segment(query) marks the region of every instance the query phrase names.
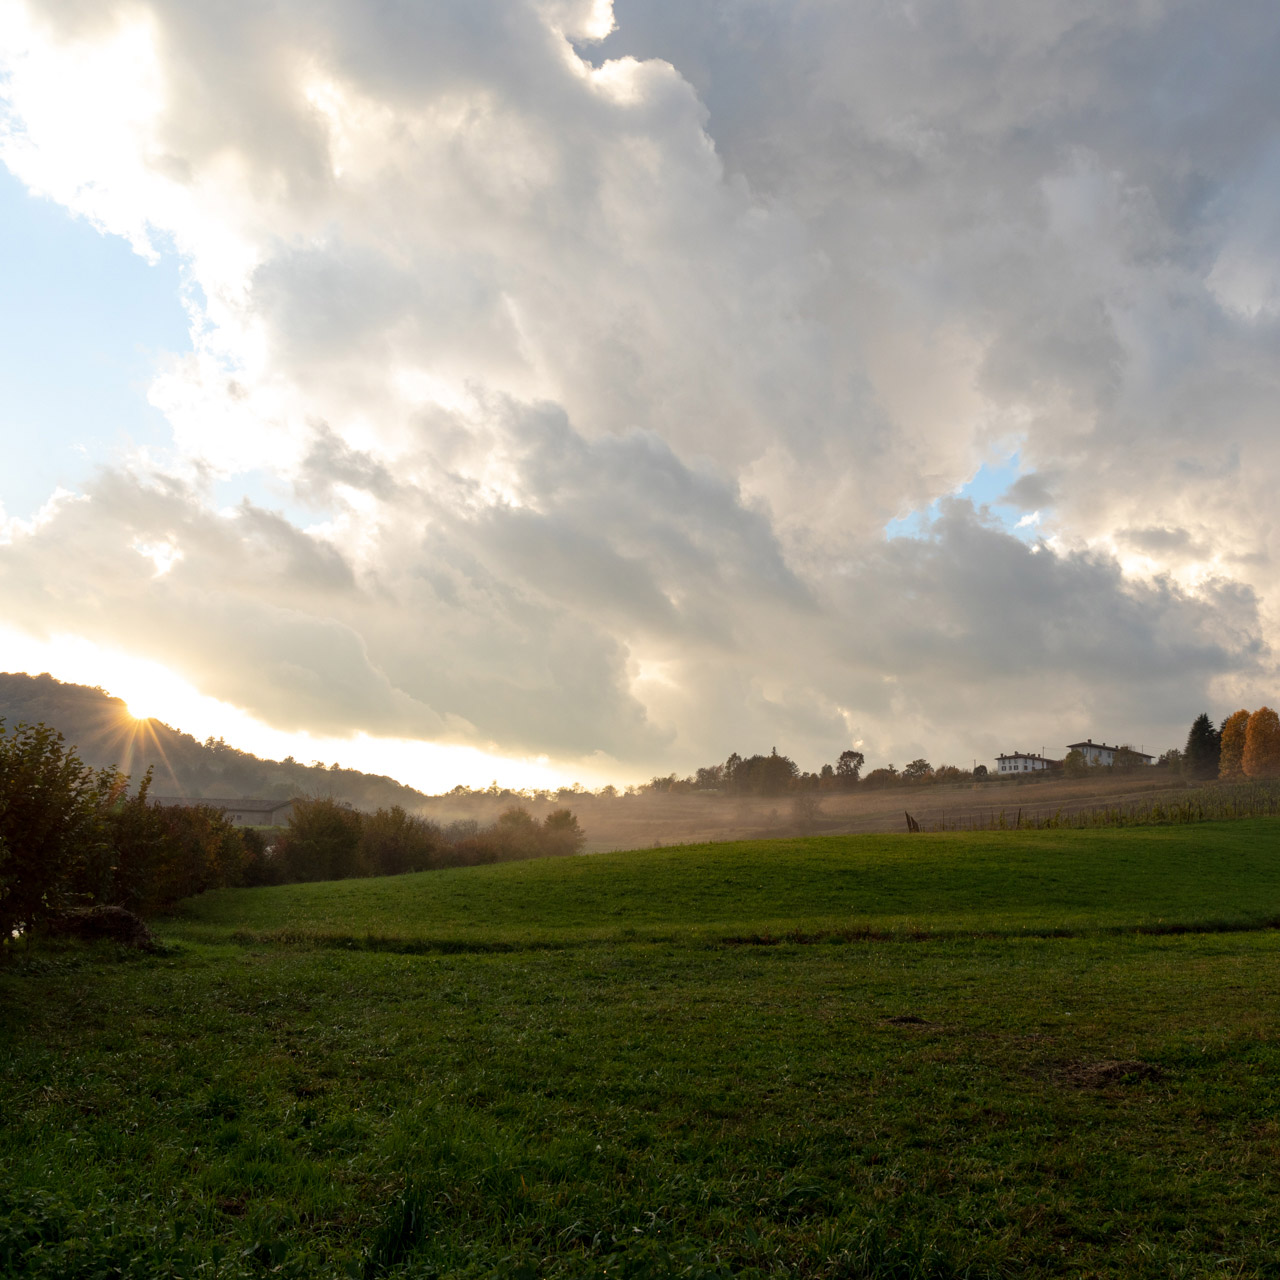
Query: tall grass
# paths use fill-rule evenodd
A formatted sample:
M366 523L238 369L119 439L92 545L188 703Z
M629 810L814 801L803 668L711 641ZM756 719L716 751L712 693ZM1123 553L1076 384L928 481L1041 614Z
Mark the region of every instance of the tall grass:
M1210 821L1280 816L1280 780L1259 780L1242 783L1206 785L1169 799L1150 798L1127 804L1069 810L1060 807L1052 811L1019 807L1016 811L1008 808L921 821L920 829L934 832L1033 829L1088 829L1145 826L1181 825Z

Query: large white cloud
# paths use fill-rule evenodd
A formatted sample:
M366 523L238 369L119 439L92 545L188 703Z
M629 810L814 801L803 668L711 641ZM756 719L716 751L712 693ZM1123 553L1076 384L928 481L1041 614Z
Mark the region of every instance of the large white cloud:
M1263 3L1021 4L950 0L895 6L639 3L230 3L7 3L0 10L10 112L2 155L20 177L146 250L169 239L189 262L196 349L151 388L174 427L175 453L160 467L110 474L0 547L0 582L12 620L33 629L82 630L158 659L274 724L433 738L640 768L690 765L775 744L813 765L857 739L874 755L965 758L1087 731L1168 746L1202 705L1223 709L1268 689L1277 613L1275 355L1280 330L1276 55L1280 15ZM1040 516L1049 540L1032 549L963 502L949 502L926 537L883 541L884 522L953 492L982 461L1018 449L1027 471L1009 496ZM209 480L265 467L329 514L307 529L254 506L217 511Z

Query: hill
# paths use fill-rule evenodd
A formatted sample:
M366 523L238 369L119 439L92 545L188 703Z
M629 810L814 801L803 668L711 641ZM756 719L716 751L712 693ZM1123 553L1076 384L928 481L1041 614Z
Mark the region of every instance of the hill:
M1099 931L1252 928L1280 923L1280 820L1261 818L1224 823L1119 829L861 835L707 844L429 872L406 876L210 893L184 904L183 936L209 941L238 936L391 950L518 948L643 939L814 938L1066 935Z
M389 777L291 760L265 760L212 738L202 742L162 722L134 719L123 701L98 688L61 682L46 674L0 673L0 716L9 726L20 722L43 723L57 729L87 764L118 769L137 780L150 768L154 771L153 794L202 798L261 797L272 801L302 794L332 796L367 811L398 804L416 810L428 800L424 794Z

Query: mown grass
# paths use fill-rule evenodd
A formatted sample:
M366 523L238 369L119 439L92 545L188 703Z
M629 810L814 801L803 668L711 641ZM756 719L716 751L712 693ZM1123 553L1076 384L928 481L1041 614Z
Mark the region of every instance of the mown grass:
M953 837L820 841L633 855L218 896L162 932L179 947L157 958L72 948L19 955L0 975L0 1274L8 1276L920 1276L1276 1276L1280 1270L1280 931L1115 933L1153 919L1262 921L1276 906L1280 823L1244 823L1165 832L1035 833L971 841ZM729 946L720 939L859 918L884 938L844 945ZM278 943L277 930L334 941L341 924L351 936L505 944L511 951L431 953ZM1044 936L1066 918L1077 923L1075 936ZM1054 872L1033 871L1037 847Z
M1249 927L1280 920L1280 825L1270 818L1194 827L842 836L700 845L422 873L414 876L212 893L188 902L174 934L193 941L248 939L413 948L560 945L621 938L684 939L876 932L900 935L1094 931L1112 928Z

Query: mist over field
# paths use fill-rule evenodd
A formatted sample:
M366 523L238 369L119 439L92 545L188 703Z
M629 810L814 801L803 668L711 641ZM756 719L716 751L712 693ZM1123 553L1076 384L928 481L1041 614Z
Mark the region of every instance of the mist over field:
M31 207L132 246L138 271L172 272L187 334L151 347L130 393L160 426L120 428L88 409L64 429L20 389L109 377L52 317L38 357L11 357L14 394L0 431L67 459L56 488L19 464L0 487L1 639L27 668L106 685L126 658L139 685L233 707L251 733L393 744L378 771L424 786L411 744L469 751L466 776L626 782L776 745L811 767L854 745L874 764L973 760L1085 737L1162 749L1182 742L1192 717L1274 698L1280 525L1270 518L1278 471L1277 9L1271 2L938 0L883 6L600 0L188 4L185 0L10 0L0 10L0 157ZM125 274L101 331L130 324ZM44 332L16 302L10 348ZM173 703L154 712L202 737L197 718ZM52 260L29 271L34 299L55 275Z

